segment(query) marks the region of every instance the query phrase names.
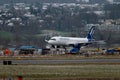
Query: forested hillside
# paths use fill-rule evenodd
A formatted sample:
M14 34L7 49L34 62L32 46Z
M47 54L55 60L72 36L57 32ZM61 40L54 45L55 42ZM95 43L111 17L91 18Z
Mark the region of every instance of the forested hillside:
M115 4L103 3L102 5L100 0L100 4L98 0L98 4L85 3L40 3L42 0L40 2L36 3L37 2L31 3L14 3L13 4L14 0L11 0L9 4L2 4L0 7L0 45L11 46L27 45L31 45L44 46L43 44L45 44L44 39L45 36L49 34L51 36L56 35L69 36L86 37L86 35L89 29L89 24L93 24L97 25L96 28L95 37L97 40L101 40L101 39L106 41L110 44L108 45L119 43L120 38L119 33L120 35L120 12L119 8L120 4ZM65 0L63 1L68 2L73 1L71 0ZM45 1L50 1L52 0L43 0ZM58 1L62 2L63 0L59 0ZM25 2L21 0L20 0L18 1ZM7 0L2 2L5 2L9 0ZM57 1L57 0L53 0L53 1ZM16 2L18 0L14 1ZM47 32L47 33L45 32L46 30ZM113 39L114 37L114 41Z
M44 3L42 2L47 3L55 2L58 3L69 3L77 1L75 0L0 0L0 4L11 3L18 3L16 2L23 3L34 3L36 2L39 3L37 2Z

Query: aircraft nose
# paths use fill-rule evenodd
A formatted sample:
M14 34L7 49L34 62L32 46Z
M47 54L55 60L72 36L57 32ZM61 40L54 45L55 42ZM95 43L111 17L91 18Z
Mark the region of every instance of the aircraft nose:
M54 44L56 42L52 40L49 40L48 43L50 44Z
M50 41L49 39L48 43L52 43L51 39Z

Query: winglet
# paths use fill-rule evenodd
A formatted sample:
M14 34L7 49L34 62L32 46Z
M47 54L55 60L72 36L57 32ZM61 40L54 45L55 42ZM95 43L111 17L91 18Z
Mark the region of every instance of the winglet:
M49 35L45 36L45 42L48 42L49 40L49 36L47 36Z

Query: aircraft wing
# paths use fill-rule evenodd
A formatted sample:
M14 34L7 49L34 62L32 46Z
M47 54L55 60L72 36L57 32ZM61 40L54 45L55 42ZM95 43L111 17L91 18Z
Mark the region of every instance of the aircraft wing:
M103 40L97 41L95 41L94 40L89 42L83 43L71 43L73 42L66 43L70 46L78 45L85 46L89 44L105 44L107 43Z
M94 41L91 43L96 44L105 44L107 43L103 40L98 40L100 41Z

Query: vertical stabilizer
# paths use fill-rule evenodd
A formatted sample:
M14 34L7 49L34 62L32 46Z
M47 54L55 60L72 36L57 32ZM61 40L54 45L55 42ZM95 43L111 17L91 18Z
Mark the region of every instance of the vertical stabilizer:
M88 36L87 34L87 38L89 41L93 41L94 39L93 40L93 35L95 30L95 26L92 26L89 31Z

